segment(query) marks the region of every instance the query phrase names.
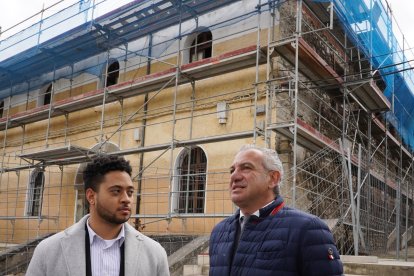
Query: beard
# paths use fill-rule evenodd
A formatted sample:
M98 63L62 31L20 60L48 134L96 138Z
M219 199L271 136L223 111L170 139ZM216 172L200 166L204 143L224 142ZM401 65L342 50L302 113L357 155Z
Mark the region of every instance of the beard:
M96 204L96 210L99 217L100 217L107 222L111 224L119 225L124 223L128 221L130 217L131 214L126 217L117 217L116 213L110 211L104 207L97 201Z

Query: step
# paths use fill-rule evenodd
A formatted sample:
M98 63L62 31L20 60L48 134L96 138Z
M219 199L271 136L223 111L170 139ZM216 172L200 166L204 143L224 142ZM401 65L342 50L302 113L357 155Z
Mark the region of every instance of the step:
M378 263L379 261L378 257L376 256L363 256L345 255L341 255L340 257L342 262L345 263Z
M410 276L414 275L414 262L399 261L394 259L383 259L376 256L363 256L341 255L341 260L343 263L345 276L364 276L368 275L383 276L395 275L402 276ZM208 275L209 269L209 256L207 252L197 255L197 265L184 265L184 276L193 276Z
M207 254L203 253L205 254L199 254L197 257L197 264L201 266L209 266L210 264L210 259L208 253Z
M378 263L370 262L343 262L344 270L346 274L364 275L387 276L393 275L404 276L410 276L414 275L414 262L405 262L393 260L378 259Z
M183 270L183 276L194 276L209 275L209 266L207 265L184 265Z

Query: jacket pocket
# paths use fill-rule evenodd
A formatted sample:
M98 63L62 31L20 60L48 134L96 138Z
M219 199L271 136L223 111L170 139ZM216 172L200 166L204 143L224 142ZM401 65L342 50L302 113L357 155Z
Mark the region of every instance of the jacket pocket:
M267 260L272 259L279 258L285 255L286 246L284 241L279 240L266 240L260 247L255 256L259 259Z

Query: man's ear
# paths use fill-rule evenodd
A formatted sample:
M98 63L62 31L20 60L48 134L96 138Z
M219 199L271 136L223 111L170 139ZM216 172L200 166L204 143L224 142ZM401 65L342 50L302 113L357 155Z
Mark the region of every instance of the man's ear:
M90 206L93 205L95 205L96 193L96 192L91 189L93 188L88 188L85 192L86 196L86 200L87 200Z
M279 184L280 180L280 178L281 176L279 171L271 171L270 173L269 171L269 176L271 179L271 183L269 184L269 188L273 189L275 187Z

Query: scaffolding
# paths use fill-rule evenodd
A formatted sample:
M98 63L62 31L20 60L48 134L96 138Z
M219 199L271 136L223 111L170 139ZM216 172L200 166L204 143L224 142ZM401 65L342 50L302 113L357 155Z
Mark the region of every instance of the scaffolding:
M370 1L368 8L366 2L358 1L347 7L347 1L316 1L324 4L298 1L278 6L280 26L271 32L275 39L270 39L269 46L278 63L279 74L269 74L268 80L269 100L268 121L269 129L293 140L292 176L288 179L291 189L284 194L289 194L292 206L300 202L302 208L328 220L341 252L345 254L384 254L392 248L396 250L396 258L400 257L400 247L407 248L407 237L402 245L401 238L411 235L412 215L412 147L404 125L412 121L412 114L407 107L400 108L405 98L412 99L412 93L406 90L402 99L392 91L396 86L406 88L412 84L412 74L401 77L404 71L397 71L400 61L393 58L393 50L401 55L400 49L390 29L389 18L380 1ZM296 160L301 156L298 146L317 153L300 164ZM379 13L375 20L355 10ZM383 20L388 28L387 38L381 32ZM339 31L332 23L336 21L342 22ZM362 22L372 30L360 30ZM295 18L296 26L289 25ZM403 114L404 120L395 119ZM275 72L273 67L268 72ZM380 39L388 39L383 43Z
M282 1L272 0L242 1L232 0L134 1L103 14L99 7L110 5L113 1L81 1L67 7L23 31L0 42L0 95L3 107L0 122L2 148L0 186L0 243L6 250L0 259L1 275L24 269L24 261L17 265L8 259L18 247L24 245L26 265L37 241L71 225L87 212L81 176L85 163L99 153L125 156L131 161L137 194L131 223L145 233L159 239L169 237L171 245L175 237L183 242L201 235L208 235L217 222L233 213L235 209L228 196L228 169L234 154L242 144L251 143L273 148L279 152L288 176L283 181L282 194L289 204L321 217L330 226L342 254L393 254L397 259L411 240L413 224L413 163L411 130L412 73L406 70L405 57L390 28L382 31L382 22L390 23L390 12L379 0L361 1L351 8L343 1ZM361 29L364 24L372 30Z

